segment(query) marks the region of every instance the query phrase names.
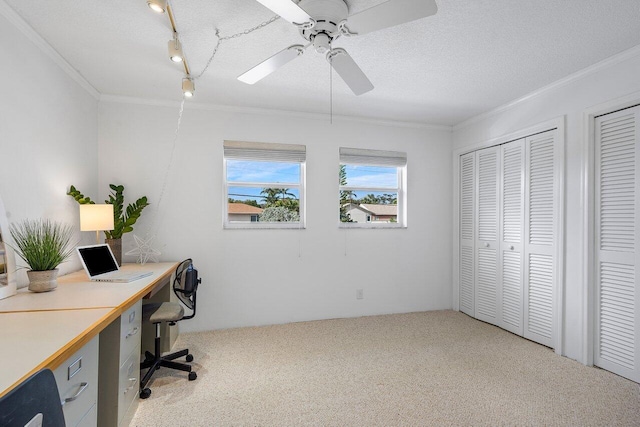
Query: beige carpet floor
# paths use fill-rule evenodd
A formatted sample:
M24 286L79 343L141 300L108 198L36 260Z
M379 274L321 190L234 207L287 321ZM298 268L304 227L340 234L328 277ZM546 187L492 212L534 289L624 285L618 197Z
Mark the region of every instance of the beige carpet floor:
M184 374L162 368L151 383L152 396L141 402L131 426L509 426L640 426L640 390L638 384L597 368L588 367L555 354L552 350L451 310L404 314L330 320L184 334L180 336L175 348L189 347L194 356L198 379L190 383Z

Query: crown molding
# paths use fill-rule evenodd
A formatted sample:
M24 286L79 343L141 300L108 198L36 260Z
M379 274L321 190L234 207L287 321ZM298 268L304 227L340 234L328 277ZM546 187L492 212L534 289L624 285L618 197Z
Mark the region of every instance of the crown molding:
M0 0L0 14L4 17L24 35L37 47L45 54L82 88L94 98L100 100L100 93L75 69L40 35L13 9L3 0Z
M224 105L194 102L190 100L185 103L185 109L190 109L242 114L249 114L293 117L303 119L307 119L325 121L329 122L331 119L331 115L323 113L315 113L262 108L248 107L243 107ZM377 125L381 126L423 129L448 132L452 132L452 127L444 125L435 125L417 122L399 121L379 119L368 117L364 117L344 115L333 115L333 121L352 122ZM181 102L168 100L140 98L133 97L101 94L100 97L100 102L111 103L120 103L162 107L179 108Z
M640 55L640 44L633 47L594 64L563 78L503 105L473 117L452 127L453 132L457 131L501 113L513 108L529 100L575 82L607 68L614 66L620 63Z

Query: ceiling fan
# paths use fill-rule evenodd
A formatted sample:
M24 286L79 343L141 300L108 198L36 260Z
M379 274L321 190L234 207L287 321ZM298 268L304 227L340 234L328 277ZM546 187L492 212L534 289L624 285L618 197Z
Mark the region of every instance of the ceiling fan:
M332 47L332 42L341 36L356 36L408 22L433 15L437 12L436 0L390 0L350 16L348 6L343 0L264 0L256 0L289 22L297 26L302 37L308 41L306 45L298 44L292 45L277 53L238 77L240 81L249 84L255 83L304 53L311 44L318 53L326 54L326 58L332 67L356 95L361 95L373 89L373 85L345 49Z

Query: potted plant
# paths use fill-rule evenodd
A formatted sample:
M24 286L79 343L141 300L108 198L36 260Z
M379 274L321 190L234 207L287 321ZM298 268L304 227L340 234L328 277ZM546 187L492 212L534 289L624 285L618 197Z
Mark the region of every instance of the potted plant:
M29 280L29 290L35 292L44 292L54 290L57 286L58 265L69 259L74 249L75 244L70 243L75 230L69 225L42 219L34 220L27 219L17 224L11 224L10 233L14 241L13 249L18 256L26 262L30 269L27 273Z
M106 243L110 246L119 265L122 265L122 245L121 241L123 234L133 231L133 226L140 216L144 208L149 205L146 196L141 197L124 208L124 185L118 185L110 184L111 193L105 203L113 205L114 211L114 229L105 231ZM72 197L80 204L96 204L88 197L86 197L72 185L67 194Z

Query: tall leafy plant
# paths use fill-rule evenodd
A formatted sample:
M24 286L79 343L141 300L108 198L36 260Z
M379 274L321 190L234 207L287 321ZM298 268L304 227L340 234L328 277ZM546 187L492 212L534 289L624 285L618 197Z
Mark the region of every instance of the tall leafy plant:
M111 193L105 203L113 205L114 211L114 229L105 231L105 237L109 239L120 239L124 233L133 232L133 226L140 216L144 208L149 205L146 196L141 197L134 202L124 207L124 185L118 185L110 184ZM96 204L88 197L86 197L72 185L67 194L72 197L80 204Z

